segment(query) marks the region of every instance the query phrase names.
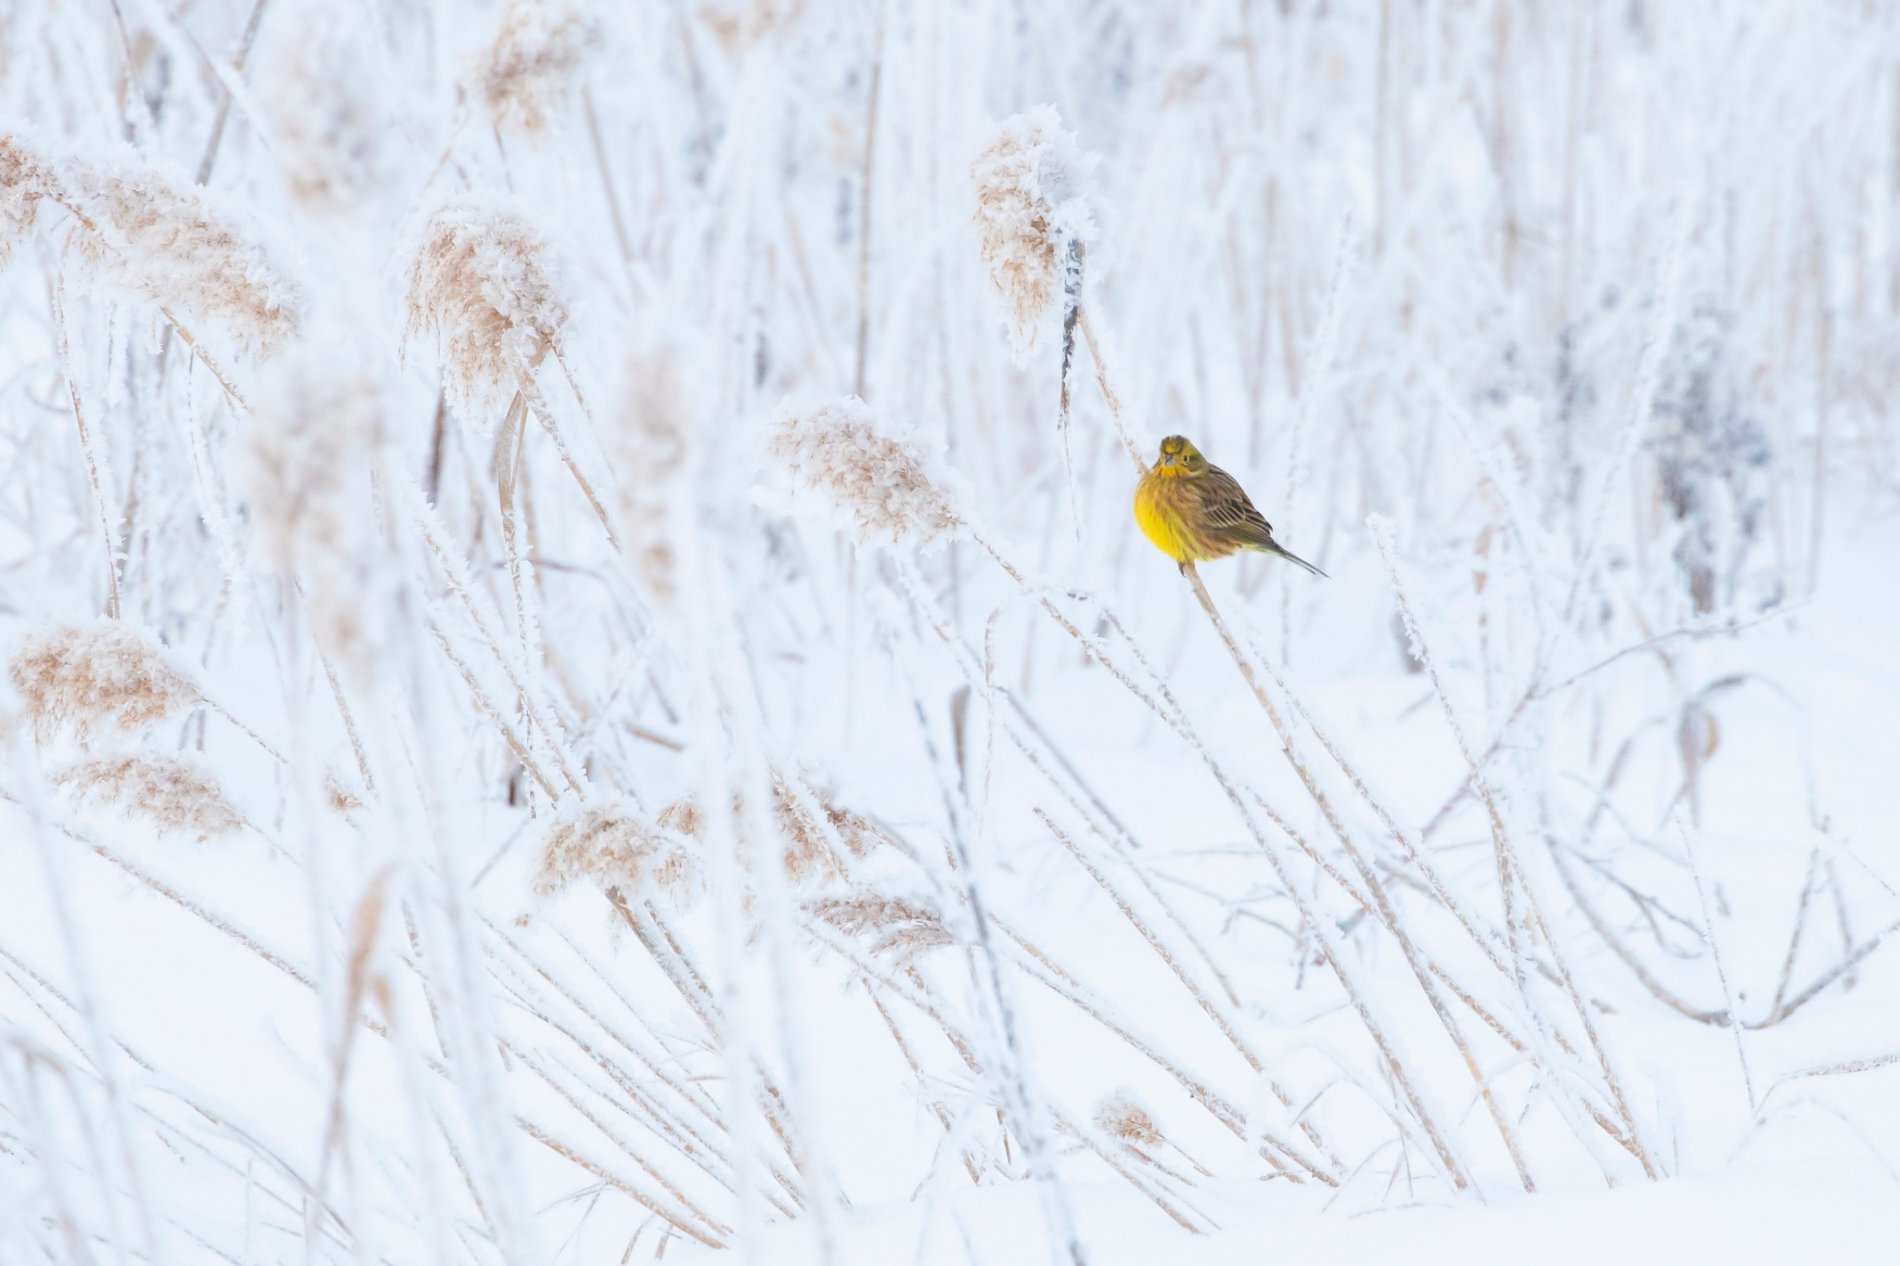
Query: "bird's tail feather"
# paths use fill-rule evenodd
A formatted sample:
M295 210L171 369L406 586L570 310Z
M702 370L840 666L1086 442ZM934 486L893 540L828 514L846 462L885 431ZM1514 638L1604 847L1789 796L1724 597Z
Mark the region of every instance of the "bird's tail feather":
M1275 542L1269 541L1266 548L1268 552L1275 554L1303 568L1310 573L1323 578L1329 578L1328 574L1313 564L1285 549Z

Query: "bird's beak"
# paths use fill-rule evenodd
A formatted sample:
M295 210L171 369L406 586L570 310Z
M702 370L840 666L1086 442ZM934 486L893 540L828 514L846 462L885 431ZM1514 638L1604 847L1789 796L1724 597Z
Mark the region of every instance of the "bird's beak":
M1161 456L1161 464L1168 466L1174 465L1176 461L1176 455L1169 453L1163 453Z

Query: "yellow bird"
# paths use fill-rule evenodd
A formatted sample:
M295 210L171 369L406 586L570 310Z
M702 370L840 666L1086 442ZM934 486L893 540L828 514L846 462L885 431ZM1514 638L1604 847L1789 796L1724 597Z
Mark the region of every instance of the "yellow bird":
M1140 477L1133 500L1136 522L1151 542L1185 569L1191 563L1222 558L1245 548L1278 555L1321 577L1327 574L1281 547L1273 538L1271 526L1231 475L1207 461L1186 438L1176 435L1162 440L1158 460Z

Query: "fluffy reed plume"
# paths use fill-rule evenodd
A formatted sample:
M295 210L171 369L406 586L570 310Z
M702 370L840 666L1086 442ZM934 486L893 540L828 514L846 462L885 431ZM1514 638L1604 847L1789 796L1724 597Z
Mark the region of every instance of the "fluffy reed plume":
M475 86L494 125L534 132L542 131L565 103L570 88L603 35L597 22L573 5L553 0L512 0L504 6L495 36L476 67Z
M359 790L335 770L327 770L324 779L324 800L332 812L347 818L363 808L364 801Z
M791 784L776 768L772 773L772 795L774 820L784 844L782 857L785 870L796 885L816 885L828 883L843 876L844 868L824 828L797 795Z
M542 898L550 898L577 881L587 880L603 888L618 888L630 894L660 892L679 905L690 904L702 890L701 870L684 843L663 825L657 830L643 824L630 806L614 797L581 803L559 814L544 836L533 891Z
M144 818L165 832L191 833L199 842L238 830L246 821L230 803L209 770L195 763L171 757L121 754L76 762L54 776L55 783L71 790L79 803L111 805L128 814Z
M868 948L872 954L891 956L904 964L935 948L955 944L955 939L938 913L908 899L861 889L850 896L822 898L805 903L808 911L818 919L850 937L872 937Z
M1158 1147L1163 1143L1164 1137L1148 1111L1132 1093L1124 1089L1119 1089L1102 1097L1093 1110L1093 1121L1104 1133L1131 1145L1141 1147Z
M384 143L391 126L367 46L344 33L332 12L317 8L301 11L285 36L276 41L271 63L257 86L266 90L263 105L270 122L277 163L292 197L308 211L326 214L352 211L380 186L389 169L389 147Z
M676 557L671 538L670 504L683 475L690 413L683 378L673 355L636 353L627 361L618 426L611 431L608 441L618 474L619 512L627 540L627 550L651 593L661 604L670 604L677 590Z
M831 827L852 857L863 858L884 842L877 828L864 816L826 801L823 805L824 810Z
M23 701L42 742L64 725L70 725L76 737L85 743L95 726L109 725L125 733L136 732L176 712L203 702L199 687L174 664L155 640L125 624L116 622L88 628L66 625L21 640L9 665L12 682Z
M844 877L845 867L816 817L804 806L783 774L776 769L772 771L772 820L783 844L780 855L785 874L798 887L820 887ZM681 798L664 807L658 818L659 826L702 842L706 818L690 796ZM744 798L734 794L731 804L732 820L736 828L744 824ZM741 856L749 865L753 859L750 850L742 850Z
M10 227L23 227L22 210L42 201L56 202L71 214L79 230L73 240L77 257L114 275L127 287L187 323L194 332L216 329L241 349L268 356L295 338L301 326L302 292L255 226L214 203L210 195L187 180L134 160L81 161L36 151L16 135L0 137L0 177L8 187L0 203Z
M5 263L13 247L29 233L41 202L50 199L56 200L62 188L54 165L37 150L12 133L0 131L0 264Z
M1072 293L1079 274L1079 247L1093 237L1094 221L1085 190L1094 159L1084 154L1052 105L1043 105L1003 120L972 168L980 249L993 286L1002 302L1012 348L1019 363L1036 347L1066 293Z
M704 825L703 818L694 800L689 796L672 801L662 809L656 820L657 824L662 828L696 840L700 838Z
M219 210L196 186L149 167L120 163L79 168L72 178L82 204L117 251L112 260L123 277L152 302L188 318L197 329L216 329L248 353L269 356L292 341L302 324L303 291L280 267L253 227Z
M455 202L438 209L427 222L407 272L405 344L420 334L433 338L451 402L467 417L487 416L510 397L551 349L557 349L568 317L553 250L538 229L511 211L471 202Z
M911 538L920 545L957 528L962 521L955 509L955 500L943 477L932 472L933 463L909 437L881 432L868 406L854 395L805 410L782 404L772 421L768 450L803 487L827 496L855 529L860 542L884 537L894 544Z
M382 568L370 482L375 447L381 434L383 401L373 381L350 371L363 363L355 354L329 346L310 348L270 375L254 406L254 424L249 428L244 473L251 517L273 565L299 582L312 630L325 653L363 679L374 668L378 640L369 616L386 605L380 598Z

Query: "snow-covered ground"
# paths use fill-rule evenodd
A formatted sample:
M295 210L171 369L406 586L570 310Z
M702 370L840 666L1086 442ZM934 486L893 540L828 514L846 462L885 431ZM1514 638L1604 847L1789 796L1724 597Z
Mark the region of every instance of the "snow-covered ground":
M1475 3L747 2L645 6L224 0L79 9L27 0L0 19L0 655L0 1263L81 1262L1361 1263L1889 1261L1900 1238L1900 783L1899 597L1900 29L1879 6ZM1330 579L1251 554L1179 573L1131 521L1134 479L1166 434L1186 433Z

